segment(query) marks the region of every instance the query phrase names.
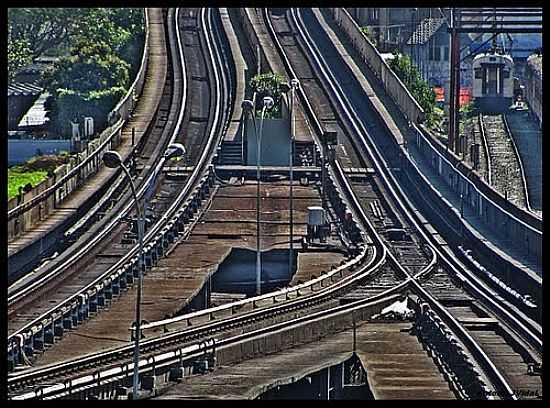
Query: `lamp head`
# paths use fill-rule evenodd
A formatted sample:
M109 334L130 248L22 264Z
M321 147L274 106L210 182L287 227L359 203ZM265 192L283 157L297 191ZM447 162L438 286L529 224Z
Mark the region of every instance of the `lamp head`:
M243 100L241 104L241 108L246 112L253 112L254 108L254 105L252 101L250 100Z
M171 143L167 148L164 154L164 158L167 160L176 157L181 157L185 155L186 154L186 150L184 146L182 144L178 143Z
M293 78L290 82L291 87L294 89L298 89L300 85L300 81L296 78Z
M263 105L265 108L270 109L274 106L274 101L272 97L268 96L267 96L263 98Z
M119 167L122 163L122 159L119 153L115 151L107 151L103 154L102 159L105 165L109 168L115 168Z

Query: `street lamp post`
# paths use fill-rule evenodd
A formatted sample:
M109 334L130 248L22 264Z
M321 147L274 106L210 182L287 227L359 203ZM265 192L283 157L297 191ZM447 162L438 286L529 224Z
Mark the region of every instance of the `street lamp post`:
M272 108L274 104L273 98L267 96L263 98L263 106L260 121L260 129L258 133L257 144L257 186L256 209L257 238L256 247L256 294L261 295L261 262L260 241L261 243L260 230L260 175L261 153L261 142L263 134L263 123L266 110Z
M290 181L289 196L290 217L289 215L290 227L290 234L289 257L289 273L291 272L293 263L293 242L294 238L293 223L293 165L294 154L295 134L295 113L294 109L295 99L295 92L299 87L299 79L293 78L290 83L292 92L291 101L290 119L291 121L290 150L289 157L289 177Z
M121 168L130 182L131 189L138 219L138 238L139 244L138 267L138 284L136 302L136 312L134 338L134 352L133 361L134 365L133 382L133 398L137 399L138 394L139 376L139 348L141 333L140 329L141 321L141 304L142 290L143 260L144 256L143 245L146 203L151 193L154 182L160 171L163 165L164 161L177 156L181 156L185 154L185 149L181 144L173 143L168 146L155 173L150 179L146 187L143 205L143 209L139 204L139 200L135 190L135 186L128 169L124 164L119 153L115 151L109 151L105 152L102 158L105 165L110 168Z

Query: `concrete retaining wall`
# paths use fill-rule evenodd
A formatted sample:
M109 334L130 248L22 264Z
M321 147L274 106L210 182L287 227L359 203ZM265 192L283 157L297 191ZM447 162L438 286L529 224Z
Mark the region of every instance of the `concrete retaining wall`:
M58 154L63 151L69 152L71 149L71 140L42 140L26 139L22 140L14 139L8 139L8 164L9 166L21 164L35 156L42 154Z
M517 215L523 215L516 206L508 202L499 194L484 183L476 176L465 177L460 170L461 166L464 171L468 171L465 165L457 159L454 163L446 158L438 149L435 143L431 140L431 136L427 135L423 131L416 129L417 136L413 142L426 160L441 177L444 182L458 195L463 194L465 204L475 211L478 216L482 218L486 225L498 234L504 237L514 237L515 246L541 259L542 255L542 234Z
M233 364L248 359L259 357L263 355L276 352L310 342L326 336L352 328L354 317L356 322L365 321L375 314L380 313L383 308L396 301L396 297L390 297L376 304L372 304L358 309L354 313L350 310L334 315L324 319L316 319L299 326L296 326L270 333L263 336L224 348L216 350L216 360L218 365ZM350 352L352 348L352 340L350 337Z
M408 120L415 123L422 123L426 115L423 110L396 74L389 67L376 48L362 32L347 10L343 8L329 8L327 9L338 25L347 35L354 48L359 53L363 60L379 80L381 81L386 92L395 102Z

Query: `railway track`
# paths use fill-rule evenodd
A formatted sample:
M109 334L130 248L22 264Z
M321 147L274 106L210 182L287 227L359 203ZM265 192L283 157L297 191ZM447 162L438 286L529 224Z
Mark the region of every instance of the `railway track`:
M51 294L47 293L38 298L38 308L35 304L31 315L21 316L17 321L10 318L9 343L8 349L12 359L10 363L21 362L28 359L24 352L26 340L32 354L33 345L39 345L38 350L43 350L46 344L52 344L56 336L62 335L64 329L75 327L104 305L126 287L132 284L137 273L137 246L134 241L112 256L116 261L101 268L95 268L95 276L88 276L88 280L78 278L86 275L81 272L71 284L62 283L64 291L56 290L55 306L51 307L52 302ZM200 154L197 164L183 187L180 182L171 184L171 189L177 192L168 209L162 213L146 231L145 241L145 264L149 265L160 257L174 240L179 232L185 235L186 225L193 221L194 214L200 207L202 201L208 194L213 178L208 166L214 156L221 132L223 120L227 114L228 106L218 100L215 110L212 114L212 122L209 128L209 136L201 147L190 150ZM172 105L172 116L176 116L174 127L171 131L170 142L178 140L182 128L183 110L187 85L186 77L181 75L185 68L179 31L175 26L177 19L177 12L169 11L170 42L177 69L175 82L181 96L175 99L177 105ZM216 70L214 82L215 93L222 100L227 94L227 82ZM220 66L219 54L209 56L215 65ZM36 343L33 333L40 331L40 340ZM164 163L160 162L153 171L158 172ZM14 302L20 297L26 300L27 296L19 295ZM169 183L160 181L164 187ZM208 47L212 48L210 38ZM29 309L28 301L25 308Z
M276 316L281 313L296 310L308 303L312 306L331 293L345 292L349 293L349 285L358 288L357 284L364 280L366 274L378 270L385 260L385 254L390 253L389 261L373 283L371 289L380 296L386 296L390 293L401 290L408 286L417 291L437 310L438 306L444 315L446 311L440 307L436 301L419 286L415 286L416 282L410 274L422 276L434 271L437 249L423 249L424 245L420 247L421 251L405 251L406 245L397 245L388 251L386 248L387 240L382 240L376 228L370 225L370 232L374 233L374 243L375 256L365 266L355 262L356 270L353 274L344 274L345 278L327 289L323 289L323 282L332 281L332 276L321 276L315 279L319 293L310 295L300 300L299 296L292 302L283 302L279 305L264 307L282 301L281 297L288 299L295 290L294 296L299 295L300 290L304 291L315 286L310 282L296 287L255 298L211 309L198 312L194 315L181 316L166 322L157 322L157 327L164 327L173 330L179 324L187 327L160 339L152 339L150 344L164 344L163 347L170 343L169 336L191 336L182 341L188 341L193 339L193 332L199 339L217 333L221 330L225 330L236 327L241 330L243 323L257 324L258 319L265 320L268 315ZM349 181L346 181L342 167L339 163L335 161L332 177L337 178L341 189L348 189L345 193L353 204L353 209L356 215L363 223L370 224L364 209L359 206L357 200L351 190ZM449 278L447 274L443 274L441 278L448 280L441 284L432 285L432 291L440 296L442 287L449 289L456 296L456 285L448 283ZM235 308L246 306L252 307L252 312L231 318ZM189 329L188 326L193 319L193 326L200 317L203 322L203 326ZM119 361L114 351L103 358ZM198 346L194 345L188 350L191 355L196 351ZM269 325L260 330L274 330L274 325ZM60 372L60 367L50 367L49 370ZM446 319L457 324L452 317L445 315ZM71 362L76 367L81 367L83 363ZM303 102L308 105L307 98L302 94ZM322 313L330 313L331 311L324 307ZM176 343L172 343L170 347L182 343L181 339ZM219 321L207 323L213 318ZM507 396L503 390L499 390L502 395ZM403 276L408 276L407 281L403 280ZM311 318L307 313L304 319ZM378 227L381 231L383 223ZM400 278L396 273L402 273ZM11 383L16 383L15 377ZM311 110L310 115L315 116ZM66 391L67 387L60 389ZM339 175L334 173L339 170ZM29 376L34 376L31 372ZM458 331L456 327L452 328ZM286 322L282 324L290 324Z
M526 192L526 183L521 161L518 154L512 138L509 133L504 114L493 115L485 114L480 114L479 123L483 129L482 134L484 134L487 142L492 185L498 192L502 194L510 201L521 208L529 208L528 199Z
M322 72L326 79L325 85L329 88L332 87L336 96L342 103L342 105L348 105L347 114L356 130L358 135L362 135L362 139L367 151L371 150L376 152L376 158L381 161L385 160L372 140L369 131L361 121L357 112L352 108L353 104L351 94L353 92L345 90L346 81L343 86L338 83L339 79L331 75L324 67L328 66L327 59L328 56L333 62L336 58L334 52L331 54L331 47L324 47L321 52L320 48L315 46L307 27L301 15L305 14L309 14L308 24L315 27L311 11L297 11L293 10L292 13L301 34L303 38L307 38L305 42L307 43L310 50L317 62L318 69ZM430 294L444 306L449 294L447 292L454 294L462 291L455 282L461 281L458 285L468 287L465 283L469 279L476 278L465 268L457 269L458 264L441 250L447 251L446 245L436 244L430 236L422 231L421 225L413 220L411 224L415 225L416 232L422 236L425 245L429 246L433 252L437 254L437 258L440 265L439 271L442 269L447 272L448 277L444 283L445 291L441 292L441 285L433 285L426 286L426 283L418 284L417 289L422 293L425 287ZM524 377L521 379L511 376L503 380L503 374L506 378L507 364L501 359L496 362L497 366L493 365L485 350L491 350L491 342L482 336L476 338L477 342L471 342L471 345L475 348L479 347L479 355L484 360L485 367L490 369L501 384L502 390L507 389L508 397L516 397L511 390L513 389L520 390L522 385L521 381L527 378L527 365L533 362L528 359L535 357L537 359L537 354L541 352L541 342L540 333L535 334L534 332L527 333L523 332L525 341L529 343L530 347L524 344L523 352L516 353L516 356L523 357L529 348L531 348L531 356L523 360L524 366ZM395 177L389 169L390 165L386 164L385 166L376 165L376 170L387 174L385 178L390 187L388 189L394 196L397 201L402 203L401 206L407 206L406 200L404 195L396 181ZM458 331L464 334L471 339L471 330L465 329L463 324L460 328L460 317L458 314L456 320L451 316L454 316L452 307L446 307L440 310L445 314L447 309L450 312L449 317L457 323L455 326ZM506 335L511 336L512 330L504 324L500 324L499 327L501 331L501 341L509 345L514 344L512 341L506 342ZM522 314L517 314L513 319L508 319L506 324L510 325L516 332L522 324ZM494 317L502 317L502 314L510 314L514 313L513 309L506 305L508 311L503 313L502 309L492 311ZM331 44L327 37L322 38L316 37L315 44ZM320 36L321 28L317 23L316 28L309 28L310 32ZM474 302L472 295L463 295L470 298L465 302L470 303ZM531 385L541 387L541 383L536 380ZM490 296L484 295L484 301L490 300ZM366 139L369 139L371 146L367 147ZM507 360L508 365L514 359L511 358ZM369 152L372 158L374 153ZM479 297L479 292L474 295ZM416 279L412 283L418 283ZM320 18L320 13L316 16ZM507 302L502 302L505 306ZM506 385L508 381L511 385ZM337 72L346 72L342 70ZM468 288L471 294L471 288ZM397 197L401 194L401 198ZM513 324L510 320L514 320ZM505 336L502 332L506 332Z

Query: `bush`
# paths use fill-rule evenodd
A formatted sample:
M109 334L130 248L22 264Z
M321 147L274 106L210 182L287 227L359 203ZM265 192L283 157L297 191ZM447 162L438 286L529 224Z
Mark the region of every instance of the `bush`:
M436 104L436 96L434 91L430 87L427 82L422 79L417 69L412 63L409 57L398 53L394 53L394 58L390 61L389 66L403 82L417 101L424 111L426 116L426 124L431 128L436 128L440 122L435 112Z
M270 111L266 111L266 118L281 118L281 107L282 91L281 87L284 81L284 77L280 74L276 73L267 73L265 74L260 74L255 76L251 79L250 86L253 91L257 93L256 98L256 115L259 116L263 107L263 99L266 95L272 97L274 101L274 106Z

